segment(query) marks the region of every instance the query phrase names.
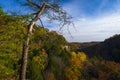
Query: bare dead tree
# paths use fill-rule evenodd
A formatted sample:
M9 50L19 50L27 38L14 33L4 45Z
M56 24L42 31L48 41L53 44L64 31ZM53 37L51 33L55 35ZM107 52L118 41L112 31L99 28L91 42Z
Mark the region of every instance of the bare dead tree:
M39 20L40 20L42 27L43 25L42 20L40 18L42 15L47 17L49 20L54 21L54 20L59 21L62 26L61 25L61 29L64 25L70 25L68 24L72 23L71 18L68 14L67 16L67 12L60 7L59 4L59 0L27 0L24 2L22 3L25 3L25 6L29 6L32 10L37 12L34 17L31 21L28 26L28 30L27 35L23 48L22 58L21 71L20 76L20 80L24 80L26 79L26 75L27 61L28 56L29 44L30 38L32 34L33 27L38 19Z

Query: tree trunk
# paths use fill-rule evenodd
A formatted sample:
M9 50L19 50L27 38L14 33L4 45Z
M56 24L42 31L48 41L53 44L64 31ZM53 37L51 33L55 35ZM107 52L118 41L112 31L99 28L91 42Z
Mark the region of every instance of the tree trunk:
M23 46L22 60L21 69L20 76L20 80L25 80L26 79L26 75L27 61L28 54L29 44L30 38L32 34L32 30L34 25L39 18L43 12L46 6L44 5L46 4L43 4L40 10L33 20L31 22L29 26L28 25L29 29L27 35L26 40Z

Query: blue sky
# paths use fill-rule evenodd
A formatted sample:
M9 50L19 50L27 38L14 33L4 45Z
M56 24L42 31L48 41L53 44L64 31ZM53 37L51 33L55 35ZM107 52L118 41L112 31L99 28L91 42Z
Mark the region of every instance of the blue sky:
M64 27L63 30L62 34L65 36L68 41L73 42L79 42L96 41L102 41L107 38L115 34L120 34L120 0L60 0L62 1L61 4L66 11L71 15L73 16L73 21L75 25L75 29L71 26L70 25L69 29L73 37L72 39L71 37L67 30L67 27ZM1 0L0 2L0 6L2 6L4 10L5 11L9 10L13 11L17 11L23 13L18 9L24 10L26 14L29 11L25 10L26 9L18 6L20 5L16 3L15 0ZM54 24L55 26L49 27L50 30L54 30L58 31L59 29L59 27L56 27L57 24ZM43 18L44 22L45 20L47 19ZM47 23L46 25L48 25Z
M76 29L75 29L72 27L69 28L70 31L73 37L72 39L66 29L63 33L67 40L73 42L79 42L96 41L102 41L109 37L114 35L116 34L120 34L120 0L69 0L69 1L64 3L63 5L64 9L66 9L70 15L71 14L74 18L73 19L75 26Z

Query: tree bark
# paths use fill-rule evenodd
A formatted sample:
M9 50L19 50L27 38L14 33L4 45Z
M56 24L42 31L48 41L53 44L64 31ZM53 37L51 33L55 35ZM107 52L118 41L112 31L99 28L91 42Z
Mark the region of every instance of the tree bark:
M40 10L33 20L31 22L29 26L28 25L29 29L27 35L26 40L23 46L22 59L21 69L20 76L20 80L25 80L26 79L26 75L27 63L28 54L29 44L30 38L32 34L32 30L34 25L41 15L45 9L46 5L44 4L43 4Z

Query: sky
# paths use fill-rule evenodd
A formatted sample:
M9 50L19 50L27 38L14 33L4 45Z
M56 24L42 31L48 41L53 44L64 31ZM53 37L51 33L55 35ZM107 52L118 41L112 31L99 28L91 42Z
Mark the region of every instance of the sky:
M62 33L69 42L83 42L100 41L104 41L105 39L110 37L116 34L120 34L120 0L60 0L62 1L61 3L62 7L73 17L72 21L73 20L75 27L72 26L72 25L68 27L64 27L62 30ZM2 6L4 11L10 11L8 10L14 11L18 9L19 9L19 4L16 3L15 0L1 0L0 2L0 6ZM56 27L56 23L55 26L53 26L47 27L51 30L55 30L58 31L59 29L59 27ZM43 19L44 22L45 21L47 19ZM23 9L25 13L26 10ZM47 23L46 25L48 25ZM70 33L68 32L70 31ZM69 31L68 30L69 28Z

